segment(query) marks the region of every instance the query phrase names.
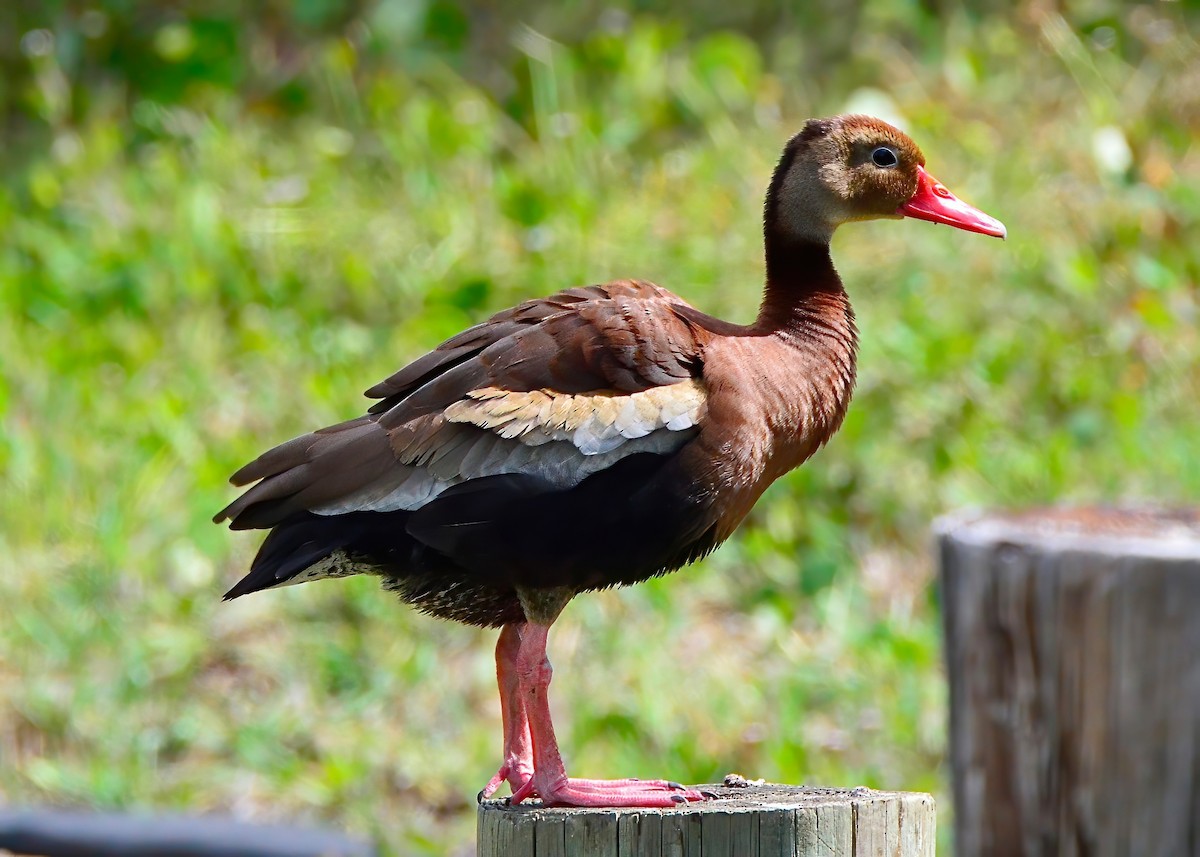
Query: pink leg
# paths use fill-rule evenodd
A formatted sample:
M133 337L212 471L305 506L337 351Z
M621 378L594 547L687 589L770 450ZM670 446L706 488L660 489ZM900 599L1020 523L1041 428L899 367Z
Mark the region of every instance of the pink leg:
M523 701L533 748L534 771L531 779L513 793L512 802L518 803L534 794L539 795L545 804L553 806L640 807L668 807L705 798L700 792L664 780L589 780L568 778L556 741L551 720L547 693L553 671L545 652L549 626L531 622L522 629L516 665L520 693Z
M503 761L498 771L480 793L481 798L490 797L506 779L514 794L531 780L533 772L533 753L524 703L519 691L519 683L516 668L524 624L510 624L502 628L496 647L497 678L499 687L504 734L504 751Z

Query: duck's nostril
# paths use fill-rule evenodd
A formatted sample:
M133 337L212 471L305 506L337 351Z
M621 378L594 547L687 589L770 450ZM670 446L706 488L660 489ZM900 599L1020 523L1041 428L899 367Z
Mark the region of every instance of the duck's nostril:
M969 231L1003 238L1006 234L1003 224L960 200L922 167L918 167L918 189L911 199L897 210L899 214L938 223L948 224Z

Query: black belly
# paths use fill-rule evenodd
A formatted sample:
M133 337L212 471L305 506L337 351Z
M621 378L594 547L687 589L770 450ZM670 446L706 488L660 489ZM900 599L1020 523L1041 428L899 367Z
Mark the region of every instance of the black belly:
M281 583L338 551L363 570L384 577L384 586L423 612L473 625L496 626L524 620L516 589L562 587L580 591L630 584L676 569L716 547L713 496L684 475L674 456L639 454L628 457L568 489L558 489L543 480L520 473L479 478L451 488L417 511L357 512L331 516L305 514L278 526L269 534L249 574L226 597L232 597Z

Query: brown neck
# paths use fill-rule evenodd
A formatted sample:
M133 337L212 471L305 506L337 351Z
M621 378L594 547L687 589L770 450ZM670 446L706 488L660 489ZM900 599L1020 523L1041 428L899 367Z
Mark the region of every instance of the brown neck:
M821 326L843 329L844 338L852 347L855 340L853 316L845 290L832 262L828 243L794 238L782 234L768 227L765 235L766 265L766 286L755 328L764 333L803 334L811 329L815 321Z
M827 242L782 242L767 233L767 282L758 320L741 334L716 340L714 347L730 347L729 359L715 359L705 365L705 380L712 392L708 400L707 422L694 448L699 471L707 467L722 499L718 512L717 540L724 539L744 517L770 482L803 462L836 432L846 412L855 382L857 337L849 301L831 261ZM728 442L731 435L738 438L737 444Z

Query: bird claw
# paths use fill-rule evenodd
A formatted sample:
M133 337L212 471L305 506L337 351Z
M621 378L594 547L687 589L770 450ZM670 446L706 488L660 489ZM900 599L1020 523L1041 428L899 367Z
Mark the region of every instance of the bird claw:
M587 806L608 808L617 807L650 807L669 808L708 799L702 793L673 781L624 779L613 780L564 779L535 789L547 806Z
M521 790L524 785L532 779L532 772L527 768L528 763L523 763L523 760L510 758L503 763L497 772L479 793L479 800L490 798L505 782L509 783L511 789L515 793Z

